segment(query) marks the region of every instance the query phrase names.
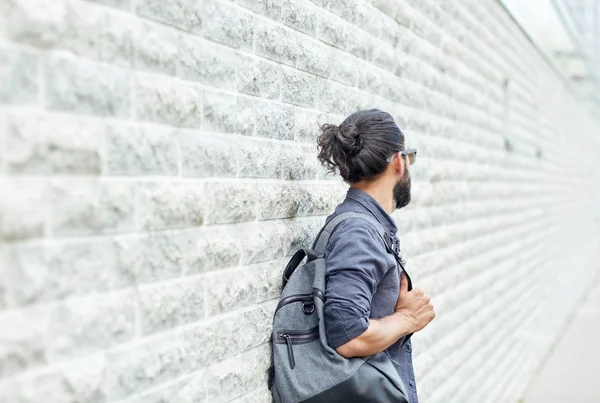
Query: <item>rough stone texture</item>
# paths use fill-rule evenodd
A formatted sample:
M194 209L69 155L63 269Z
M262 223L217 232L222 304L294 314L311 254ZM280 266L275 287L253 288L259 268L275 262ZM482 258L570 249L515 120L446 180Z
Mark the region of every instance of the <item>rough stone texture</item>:
M199 32L202 27L202 0L140 0L136 5L137 13L142 16L151 18L157 21L172 25L185 30Z
M6 146L12 151L7 157L6 165L9 171L17 173L42 174L60 173L67 174L99 174L102 169L102 145L104 141L104 127L101 123L91 124L85 120L69 119L62 119L51 116L24 114L17 114L7 116L7 123Z
M140 185L137 199L138 205L138 218L140 229L150 230L199 226L204 222L206 197L204 193L204 189L202 185L183 183L168 183L146 184Z
M543 355L565 326L565 318L599 269L600 182L598 125L495 0L442 2L376 0L0 0L0 259L0 402L168 403L270 403L265 374L269 359L268 340L283 268L296 249L309 246L327 214L343 199L347 186L317 163L318 125L339 122L359 108L377 108L390 112L420 156L412 170L412 203L394 215L412 280L432 296L438 316L433 323L414 337L415 368L421 401L429 403L517 403Z
M47 61L47 105L49 109L104 116L124 117L130 115L130 76L128 72L115 67L102 65L87 61L75 60L71 57L51 56Z
M0 50L0 80L3 84L0 90L0 103L5 104L36 104L38 96L38 86L36 78L38 69L38 59L37 55L17 49L6 48L2 47Z

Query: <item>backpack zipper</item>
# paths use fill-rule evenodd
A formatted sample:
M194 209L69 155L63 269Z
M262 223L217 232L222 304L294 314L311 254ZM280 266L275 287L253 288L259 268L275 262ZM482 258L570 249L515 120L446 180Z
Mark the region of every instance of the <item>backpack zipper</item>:
M291 369L295 369L295 358L293 350L293 344L301 344L306 343L317 340L319 338L318 329L312 329L309 334L305 332L296 334L292 332L283 333L285 332L278 333L279 340L285 340L287 347L288 358Z

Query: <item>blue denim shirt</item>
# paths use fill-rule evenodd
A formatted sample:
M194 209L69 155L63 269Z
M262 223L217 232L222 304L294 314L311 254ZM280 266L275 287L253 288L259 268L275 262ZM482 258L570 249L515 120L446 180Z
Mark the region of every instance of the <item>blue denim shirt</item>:
M326 283L324 313L327 339L330 346L335 349L363 333L369 327L369 318L378 319L393 314L399 292L400 268L394 256L387 252L384 242L374 229L365 220L348 220L341 223L330 238L326 252ZM344 201L336 207L334 214L328 217L327 222L336 215L349 211L372 215L388 230L394 242L394 246L399 250L399 240L397 236L397 227L393 219L376 200L361 190L350 188ZM397 362L401 369L400 376L407 389L410 403L418 403L412 358L412 347L410 338L404 343L400 340L386 350L391 359Z

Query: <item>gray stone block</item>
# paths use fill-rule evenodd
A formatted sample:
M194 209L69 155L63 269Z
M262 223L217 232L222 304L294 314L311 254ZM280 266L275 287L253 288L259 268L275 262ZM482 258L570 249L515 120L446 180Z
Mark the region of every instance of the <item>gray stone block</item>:
M3 28L3 35L19 43L23 43L41 48L50 48L59 43L65 32L67 20L67 14L68 2L64 0L9 0L0 5L0 24Z
M3 47L0 51L0 80L3 84L0 88L0 104L8 104L23 105L36 104L38 101L38 88L37 77L39 58L36 54L24 51L14 48L7 48Z
M133 339L135 335L134 304L133 293L129 290L102 294L100 298L94 295L88 297L69 300L61 303L51 318L49 344L47 357L50 362L92 354L126 342Z
M151 230L200 226L204 221L206 199L204 195L203 184L167 182L165 183L152 183L139 185L137 198L138 208L137 212L140 229Z
M201 32L202 24L202 0L140 0L136 5L136 10L139 15L151 18L157 21L165 23L188 31L197 32Z
M173 29L148 22L141 22L139 29L136 33L133 47L135 48L135 59L136 69L152 72L162 73L173 76L176 72L178 60L184 56L180 51L180 44L183 36Z
M208 211L207 223L214 224L238 222L253 220L255 216L255 209L257 193L255 184L249 183L212 182L205 185L205 192L207 197Z
M193 278L188 277L181 281L139 286L139 315L143 334L147 335L181 325L194 322L204 317L205 309L204 283L206 279L197 277Z
M131 8L131 0L88 0L94 2L111 6L123 9L128 10Z
M291 66L295 65L299 40L297 34L273 23L257 19L255 22L254 32L255 36L254 39L255 43L254 48L256 54Z
M47 75L46 79L48 84L46 100L49 109L68 111L78 113L93 114L104 116L125 117L130 115L130 73L121 69L68 57L53 55L47 61Z
M254 57L243 55L245 54L238 54L239 60L237 74L237 88L240 92L264 98L275 99L279 99L281 86L282 82L283 72L281 65L277 63L270 63Z
M237 133L247 135L253 135L255 122L255 113L252 107L250 99L220 93L204 91L204 130L208 131L232 133Z
M205 403L206 391L206 376L205 371L196 371L192 375L174 383L134 398L128 400L128 402L135 403L163 403L167 402L172 403Z
M241 258L241 265L262 262L282 257L284 252L288 248L284 245L286 240L286 228L281 222L273 221L263 221L265 222L249 223L245 224L239 228L241 239L240 238Z
M185 127L200 128L202 121L202 91L197 87L193 85L179 81L160 79L150 76L142 75L138 75L136 82L136 116L138 120L156 122L178 127Z
M236 88L236 71L243 68L240 64L238 57L234 51L226 47L222 46L194 37L182 34L178 52L178 70L177 75L186 80L197 81L209 86L219 88L232 89Z
M308 7L306 3L302 3L297 1L287 0L283 0L282 9L282 14L281 21L285 24L311 36L316 37L317 14L316 9L312 7Z
M298 42L298 55L296 68L327 78L330 76L333 66L332 67L331 51L327 46L315 41L309 40L303 40Z
M315 99L316 81L314 76L299 72L297 70L289 69L284 69L281 97L282 101L291 103L302 106L310 107L314 107Z
M107 174L138 175L176 175L178 171L178 156L177 133L174 129L146 126L109 125L107 129L107 153L106 158Z
M280 156L283 151L281 144L273 142L260 141L249 139L238 143L237 153L238 157L239 177L248 178L281 178L281 173Z
M203 7L203 33L205 38L236 48L252 51L254 18L253 14L223 1L215 0L204 0Z
M6 165L10 172L47 174L58 173L87 174L100 174L102 166L101 150L103 145L104 129L103 124L91 124L78 120L52 117L42 115L16 114L7 116L6 148L7 152Z
M194 132L184 132L180 134L181 142L182 175L192 177L236 177L238 168L237 165L238 156L237 145L239 141L231 137L214 134Z
M16 311L3 312L0 318L3 324L3 330L0 334L0 342L3 347L0 351L0 375L4 378L16 375L28 369L41 366L47 363L47 349L48 331L50 327L50 321L53 313L51 307L36 307L31 309ZM12 394L18 392L13 390Z
M239 269L229 270L222 270L206 275L207 305L207 312L209 316L212 316L242 308L256 303L258 299L259 275L260 267L244 267Z
M40 237L44 235L47 212L47 199L48 195L47 184L43 181L27 179L19 179L9 180L4 178L0 180L0 192L3 196L0 200L0 239L6 242Z
M276 21L279 21L281 14L281 4L282 0L239 0L238 4L251 10L255 12L263 15Z
M372 67L368 65L361 65L356 58L344 52L332 50L331 55L331 79L346 85L353 86L357 85L359 72L357 66L364 66L366 71L371 71Z
M266 102L262 103L254 103L252 112L255 116L256 122L256 136L286 140L292 140L294 135L293 131L295 120L294 113L294 108L280 105L275 103Z
M318 22L318 39L343 50L347 49L350 46L351 34L353 28L352 25L331 14L320 14Z
M51 197L49 202L50 214L50 231L56 235L78 235L116 232L121 231L131 231L134 227L134 211L133 188L129 183L114 181L69 180L56 182L51 187Z
M5 274L10 281L9 290L11 305L17 306L54 300L71 296L113 290L132 285L135 278L139 247L131 237L124 237L113 241L108 239L95 241L59 243L46 246L34 245L15 245L6 251Z

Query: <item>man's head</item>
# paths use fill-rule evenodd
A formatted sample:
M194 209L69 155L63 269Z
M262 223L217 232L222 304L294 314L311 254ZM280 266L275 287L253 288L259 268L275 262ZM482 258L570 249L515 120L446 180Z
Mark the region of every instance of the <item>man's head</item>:
M374 185L392 193L395 202L395 208L402 208L410 202L410 193L411 183L409 167L416 154L416 150L405 150L405 137L396 124L390 114L376 109L364 111L359 111L349 116L338 126L331 124L326 124L321 127L322 131L318 138L319 160L333 172L337 170L345 181L353 185Z

